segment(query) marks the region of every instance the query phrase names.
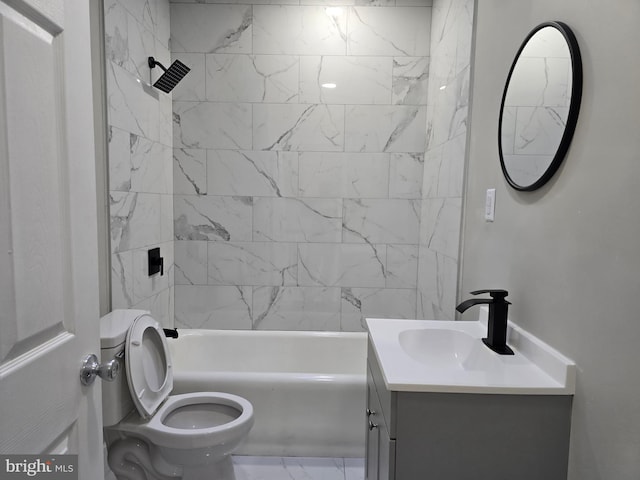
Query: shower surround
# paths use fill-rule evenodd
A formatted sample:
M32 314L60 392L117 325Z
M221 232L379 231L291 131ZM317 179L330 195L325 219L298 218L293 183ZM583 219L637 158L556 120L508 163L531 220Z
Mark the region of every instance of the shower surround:
M176 325L200 327L323 330L362 330L362 316L453 318L456 294L460 205L465 145L473 0L452 0L383 2L378 6L340 6L341 11L313 5L274 5L173 3L163 0L105 0L105 15L112 252L112 303L114 308L145 308L166 326ZM174 56L193 69L170 95L149 95L150 72L146 62L150 54L167 66ZM165 276L147 277L146 250L160 245L165 261Z
M464 170L467 141L471 51L474 16L474 0L435 0L432 8L431 42L427 126L427 146L422 187L418 281L418 318L431 319L454 319L457 296L459 253Z
M159 92L150 96L150 89L144 86L151 81L147 57L153 56L163 63L169 64L169 0L105 0L105 48L108 119L109 190L110 204L112 308L132 308L150 310L157 320L168 327L173 325L173 193L171 97ZM147 249L160 247L164 262L164 275L148 276Z
M427 102L431 5L412 3L400 6L348 6L276 5L171 3L171 55L193 69L173 93L175 288L175 320L177 326L208 328L362 331L364 315L410 318L417 316L418 259L424 156L426 148Z

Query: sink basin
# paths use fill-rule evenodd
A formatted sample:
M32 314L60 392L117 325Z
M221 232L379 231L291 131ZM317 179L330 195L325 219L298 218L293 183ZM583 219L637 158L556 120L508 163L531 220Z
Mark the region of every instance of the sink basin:
M413 359L429 367L438 368L461 368L465 370L484 370L494 368L499 368L500 361L480 340L464 332L450 329L430 329L412 329L401 331L398 336L399 343L405 353Z
M515 355L501 355L490 350L481 340L487 334L486 311L480 309L484 316L477 321L449 321L393 319L366 319L370 342L369 355L376 355L386 387L392 391L436 392L457 393L566 395L573 394L575 387L575 364L543 342L514 324L508 323L508 341Z

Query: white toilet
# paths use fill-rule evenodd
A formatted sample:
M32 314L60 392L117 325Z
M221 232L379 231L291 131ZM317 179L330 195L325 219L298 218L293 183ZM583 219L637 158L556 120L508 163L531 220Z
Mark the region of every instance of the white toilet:
M203 479L234 480L235 476L230 454L247 435L253 425L253 408L250 402L239 396L216 392L201 392L170 396L173 385L172 363L166 339L161 326L145 310L114 310L100 320L102 362L108 362L114 358L120 359L121 369L114 382L103 382L103 416L108 452L108 464L119 480L159 480L170 479L199 480Z

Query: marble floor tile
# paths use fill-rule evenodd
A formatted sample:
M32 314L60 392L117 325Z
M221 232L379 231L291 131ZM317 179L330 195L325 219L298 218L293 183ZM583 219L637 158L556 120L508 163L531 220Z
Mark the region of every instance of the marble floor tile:
M268 457L234 456L233 459L237 480L364 480L364 459L354 459L306 457Z

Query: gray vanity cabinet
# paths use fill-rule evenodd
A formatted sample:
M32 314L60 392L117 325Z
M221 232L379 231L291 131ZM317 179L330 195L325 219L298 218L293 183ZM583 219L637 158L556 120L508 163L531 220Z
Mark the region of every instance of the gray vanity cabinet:
M367 411L366 462L366 479L371 480L389 480L393 479L395 455L395 440L392 439L387 424L383 415L383 410L377 394L375 385L372 380L372 375L368 373L367 380Z
M369 345L367 380L367 415L366 480L514 480L567 480L567 471L572 395L512 395L389 391L385 386L384 379L371 344Z

